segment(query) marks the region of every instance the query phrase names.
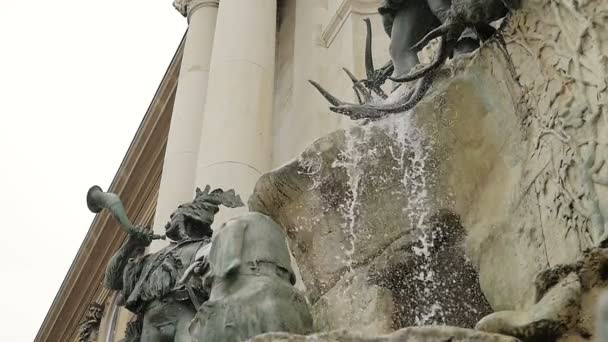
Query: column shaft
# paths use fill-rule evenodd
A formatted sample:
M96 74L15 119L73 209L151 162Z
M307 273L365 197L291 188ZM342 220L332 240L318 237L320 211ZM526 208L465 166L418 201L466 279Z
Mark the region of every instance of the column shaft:
M154 223L154 232L159 233L164 233L164 225L169 219L170 214L176 209L179 204L193 200L194 195L196 163L206 98L211 54L214 39L218 7L218 1L198 1L189 1L187 12L189 24L183 55L165 156L157 206Z
M210 183L213 187L234 188L246 202L259 176L271 168L272 154L272 120L274 87L276 18L277 5L275 0L223 0L220 4L209 78L209 86L200 144L196 180L198 187ZM228 217L238 214L243 210L221 210L217 221L221 222Z

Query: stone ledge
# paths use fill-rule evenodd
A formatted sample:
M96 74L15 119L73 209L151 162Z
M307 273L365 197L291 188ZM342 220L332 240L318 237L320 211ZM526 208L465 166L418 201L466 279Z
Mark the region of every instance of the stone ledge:
M448 341L453 342L516 342L521 341L515 338L502 335L481 332L479 331L446 326L434 326L432 327L413 327L402 329L391 334L380 336L365 336L361 334L353 333L346 330L340 330L308 336L294 335L283 333L273 333L261 335L249 340L249 342L357 342L401 342L405 341L412 342L444 342Z

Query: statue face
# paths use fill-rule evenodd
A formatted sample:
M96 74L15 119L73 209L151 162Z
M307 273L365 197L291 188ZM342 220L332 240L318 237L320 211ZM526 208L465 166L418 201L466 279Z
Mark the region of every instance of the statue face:
M185 227L186 217L178 210L172 214L169 222L165 225L166 235L171 239L175 241L183 240L183 239L187 238L186 231L186 225Z
M166 236L175 241L178 241L190 238L199 238L203 236L211 237L212 233L210 226L193 219L190 216L186 215L178 209L171 215L171 219L165 226L166 232Z
M178 210L171 215L170 221L166 224L165 229L168 230L172 228L172 227L183 226L185 221L185 216L181 213Z

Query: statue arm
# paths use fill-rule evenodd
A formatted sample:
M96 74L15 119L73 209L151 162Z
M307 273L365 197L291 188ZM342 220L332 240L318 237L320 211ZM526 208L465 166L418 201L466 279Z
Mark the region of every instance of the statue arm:
M129 266L129 261L143 254L146 247L149 246L152 240L152 233L149 227L135 229L133 233L129 235L126 241L112 257L106 269L104 283L107 289L120 290L124 289L124 278L131 276L131 273L137 277L134 273L138 274L141 269L141 265L135 265L136 270ZM129 272L129 275L125 274L125 271ZM130 266L134 266L132 262Z
M135 245L128 240L113 256L110 261L106 269L104 283L106 288L114 290L122 290L125 284L124 283L125 271L130 262L129 261L144 253L145 246L139 246ZM130 267L128 270L132 271Z

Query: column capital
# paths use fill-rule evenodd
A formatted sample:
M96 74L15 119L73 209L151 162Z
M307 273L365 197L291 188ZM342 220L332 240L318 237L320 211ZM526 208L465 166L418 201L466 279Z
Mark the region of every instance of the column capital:
M219 0L174 0L173 5L183 16L189 19L192 13L197 9L203 7L219 7Z

